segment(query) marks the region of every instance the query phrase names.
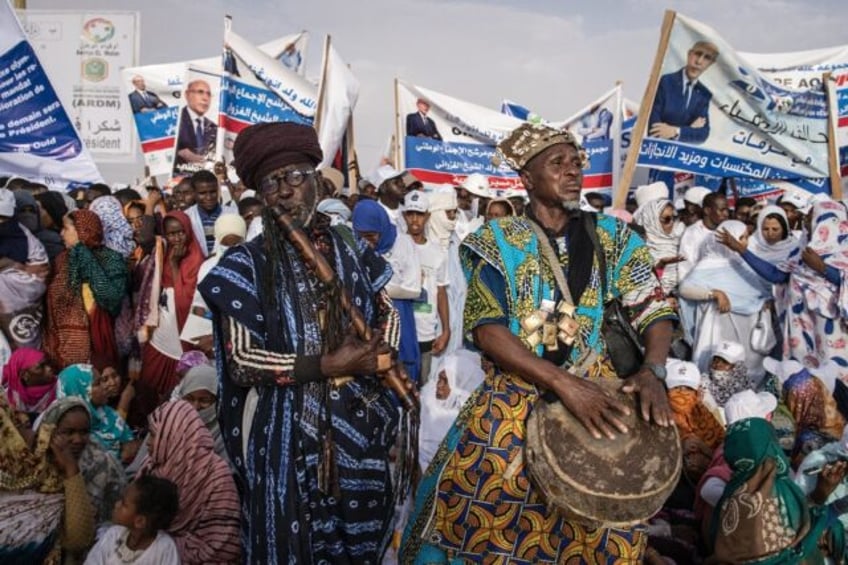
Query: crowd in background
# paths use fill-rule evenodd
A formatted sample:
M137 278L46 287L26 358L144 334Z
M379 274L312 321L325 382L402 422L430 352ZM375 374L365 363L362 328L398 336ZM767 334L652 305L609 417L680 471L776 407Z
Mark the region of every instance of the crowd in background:
M20 178L0 178L0 384L0 561L28 558L30 562L240 563L240 497L218 424L218 372L210 309L196 288L227 250L262 233L263 191L230 184L223 172L200 171L165 191L153 187L112 189L102 183L62 194ZM650 522L651 551L677 563L691 563L719 548L725 556L749 547L763 556L824 531L820 509L848 494L848 283L848 213L845 203L788 189L773 204L694 186L672 201L665 183L638 187L626 210L610 210L603 194L585 194L582 208L614 215L640 233L649 249L662 287L680 317L667 367L666 387L684 451L683 477L661 513ZM524 213L524 193L492 190L483 175L470 175L460 185L426 186L409 173L383 165L351 191L339 170L323 169L315 225L330 226L366 243L393 268L386 289L400 317L399 360L419 389L421 401L420 466L426 468L466 399L483 380L488 361L469 349L462 326L467 283L458 252L462 240L486 222ZM767 480L778 495L770 512L744 514L731 529L727 524L740 501L740 484L753 488ZM828 529L826 552L834 562L843 562L844 527ZM403 529L403 508L397 509L395 532Z

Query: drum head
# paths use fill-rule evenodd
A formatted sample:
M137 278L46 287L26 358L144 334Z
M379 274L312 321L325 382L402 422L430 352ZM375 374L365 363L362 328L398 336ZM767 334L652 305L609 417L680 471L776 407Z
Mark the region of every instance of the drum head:
M682 469L682 455L677 429L673 425L665 428L644 421L637 411L633 396L618 392L621 381L609 379L598 383L630 408L630 415L620 417L628 428L628 434L617 434L615 439L595 439L561 402L541 400L536 403L527 424L526 458L529 472L535 484L544 494L548 502L568 517L591 526L626 527L645 521L658 511L677 484Z

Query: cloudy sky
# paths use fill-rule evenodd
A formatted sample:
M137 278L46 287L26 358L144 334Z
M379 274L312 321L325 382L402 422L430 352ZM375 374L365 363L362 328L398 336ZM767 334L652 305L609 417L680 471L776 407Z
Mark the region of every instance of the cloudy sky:
M785 52L848 44L848 12L841 0L679 0L472 0L461 2L442 0L189 0L27 0L29 9L130 10L141 13L141 65L163 63L213 56L220 53L224 14L233 16L233 30L257 44L304 29L311 33L307 75L318 76L324 34L331 34L334 44L363 84L355 116L356 139L361 165L366 172L372 170L393 129L393 81L394 77L496 109L504 97L520 102L548 119L565 119L622 80L627 98L640 101L657 45L659 30L665 9L672 9L710 25L738 50L754 52ZM109 181L128 181L141 174L141 157L135 163L100 167Z

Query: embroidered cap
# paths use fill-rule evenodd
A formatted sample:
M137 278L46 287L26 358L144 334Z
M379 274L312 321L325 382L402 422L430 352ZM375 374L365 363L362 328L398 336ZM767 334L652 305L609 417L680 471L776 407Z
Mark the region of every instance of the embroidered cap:
M504 163L515 171L520 171L536 156L553 145L562 144L572 145L579 152L584 168L588 165L588 157L586 153L571 133L566 130L559 130L543 124L524 123L514 130L497 145L496 152L492 159L492 164L497 167Z

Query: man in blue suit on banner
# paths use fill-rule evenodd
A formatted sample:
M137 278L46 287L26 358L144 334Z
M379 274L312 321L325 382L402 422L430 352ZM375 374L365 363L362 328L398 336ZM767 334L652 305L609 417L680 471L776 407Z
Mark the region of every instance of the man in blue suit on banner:
M440 134L433 119L426 115L431 107L426 100L419 98L416 103L418 111L411 113L406 116L406 135L414 137L427 137L438 140L443 140Z
M709 105L712 93L699 81L700 76L714 63L718 56L718 49L714 44L706 41L697 41L688 52L686 66L680 70L661 76L649 120L649 136L659 138L697 144L704 142L709 135Z

